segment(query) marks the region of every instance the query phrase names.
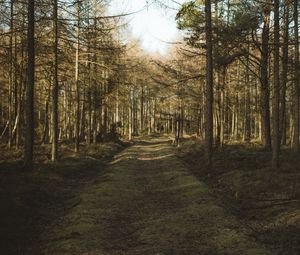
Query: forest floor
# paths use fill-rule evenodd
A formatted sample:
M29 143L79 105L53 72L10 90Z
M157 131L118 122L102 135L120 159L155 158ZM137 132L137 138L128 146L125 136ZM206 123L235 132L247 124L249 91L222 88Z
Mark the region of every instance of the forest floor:
M36 254L45 254L41 247L42 243L41 236L47 226L50 226L57 218L66 214L78 203L81 193L86 186L93 182L95 178L104 173L107 163L119 152L128 146L122 143L107 143L88 147L82 146L79 154L74 154L72 145L61 145L60 152L62 156L58 163L53 163L50 161L51 155L50 153L51 149L49 145L36 146L35 151L35 170L30 172L22 170L22 151L13 149L9 150L5 145L0 145L0 254L8 255L13 254L31 255Z
M216 203L232 215L236 216L241 225L248 229L256 240L269 248L273 254L288 255L296 255L300 254L300 156L295 154L287 147L282 148L280 162L280 168L275 171L270 167L271 163L271 152L263 149L260 145L255 143L247 144L234 143L225 145L215 151L213 162L213 169L209 174L205 167L204 146L196 139L186 139L181 145L178 150L177 156L185 162L192 174L202 181L206 183Z
M81 156L66 157L56 164L46 164L38 171L27 173L10 169L0 170L0 202L1 206L0 221L0 251L6 254L41 254L130 255L185 255L221 255L300 254L290 248L291 253L277 253L281 247L275 247L274 242L268 243L268 237L289 239L285 234L296 233L283 228L281 233L265 223L272 215L243 214L243 199L247 199L246 193L248 189L253 192L243 181L242 173L232 174L238 168L230 168L229 160L239 158L237 153L229 152L223 156L225 161L222 168L222 153L215 155L215 172L208 177L203 162L202 146L197 141L187 141L177 150L167 137L152 137L147 139L136 140L133 146L127 147L111 144L95 148L93 155L83 151ZM289 207L286 218L282 215L281 220L287 219L291 223L299 221L298 204L295 197L281 198L277 202ZM257 179L252 184L258 187L268 180L271 195L278 186L272 187L274 183L271 172L262 170L268 178L260 180L257 171L253 173ZM244 170L238 159L233 165ZM264 204L255 204L256 206L269 207L267 200ZM105 164L113 154L117 154L110 162ZM246 176L250 176L253 172L248 171ZM295 250L298 245L293 243ZM264 220L256 219L262 216Z

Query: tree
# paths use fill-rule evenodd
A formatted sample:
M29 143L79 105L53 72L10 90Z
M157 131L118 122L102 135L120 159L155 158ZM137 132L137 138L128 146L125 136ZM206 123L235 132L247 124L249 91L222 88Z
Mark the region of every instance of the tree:
M280 102L281 100L280 111L280 130L281 142L284 146L286 143L286 134L287 136L286 128L287 124L286 107L286 93L287 89L288 73L288 68L289 46L289 35L290 15L290 11L289 13L290 5L290 0L285 0L284 3L284 27L283 34L282 55L282 63L281 84L281 97Z
M28 56L27 73L26 101L26 105L25 109L26 119L25 141L24 152L24 168L30 170L28 169L32 169L33 165L34 138L34 98L35 76L35 5L34 1L28 1L28 47L27 51Z
M57 0L53 0L53 9L54 41L54 76L52 94L52 155L51 157L52 161L56 161L58 158L58 89L59 91L58 84L58 4Z
M12 131L13 125L12 120L13 104L13 100L12 96L13 94L14 78L15 75L14 70L14 57L13 55L14 51L13 47L14 27L14 2L15 1L11 0L10 7L10 44L9 49L10 47L9 57L10 61L9 80L9 96L8 115L8 147L11 148L12 144Z
M206 145L206 149L207 165L210 169L212 164L213 142L213 59L212 36L212 28L211 5L211 0L205 0L205 27L206 49L206 131L205 135Z
M277 169L279 165L280 138L279 121L279 115L280 93L280 58L279 54L280 44L280 36L279 32L280 26L279 1L279 0L274 0L274 81L273 88L274 92L273 99L273 130L272 153L272 168Z
M75 116L76 114L75 121L75 152L79 152L80 138L80 95L79 76L79 58L80 32L80 11L81 1L77 1L77 19L76 38L76 46L75 65L75 79L76 99L76 105Z
M176 18L179 29L185 31L183 43L172 46L169 57L162 57L145 54L132 37L125 43L118 34L122 19L119 15L106 17L107 1L73 1L68 10L58 7L65 1L52 0L44 2L33 14L38 22L34 23L30 13L23 9L27 2L11 1L1 4L0 55L0 139L5 143L16 149L24 145L24 159L32 165L33 137L51 150L51 160L56 161L59 157L59 141L73 144L78 153L80 144L98 143L120 136L127 138L146 133L167 133L176 136L178 141L186 134L195 134L206 142L207 165L211 168L213 145L242 141L260 140L265 148L272 149L274 168L278 163L279 148L278 143L278 132L283 144L289 144L297 151L299 140L299 50L298 25L298 2L286 0L281 8L275 1L232 1L227 5L218 0L208 1L190 1L181 6ZM279 42L279 16L282 17L282 41ZM25 31L28 23L28 41ZM28 1L28 11L32 3ZM294 10L292 19L290 12ZM35 58L38 64L34 65Z
M269 86L269 74L268 70L269 62L269 49L270 27L270 4L268 1L263 7L263 26L261 48L260 70L261 92L261 129L263 146L267 149L271 149L271 137L270 116L270 104L269 100L270 95Z
M300 66L299 61L299 31L298 26L299 22L298 17L298 1L296 0L294 2L294 19L295 47L295 56L294 77L294 99L293 120L294 124L293 141L293 148L296 153L299 152L299 70Z

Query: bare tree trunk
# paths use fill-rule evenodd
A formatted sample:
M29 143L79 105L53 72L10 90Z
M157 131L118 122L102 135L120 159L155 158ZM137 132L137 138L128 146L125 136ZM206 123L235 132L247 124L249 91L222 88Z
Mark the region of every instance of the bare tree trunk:
M91 88L88 89L87 97L88 103L87 101L88 107L87 105L88 111L88 119L87 123L88 121L87 134L87 144L89 145L91 144L92 130L92 104L91 100L92 102L91 93Z
M140 126L141 132L143 132L144 126L144 86L142 85L141 89L141 93L140 108Z
M98 110L98 102L97 104L98 100L98 93L95 91L94 90L93 97L94 95L93 100L93 118L92 122L93 128L93 144L96 144L97 142L97 120L99 111Z
M298 1L294 1L294 19L295 27L294 25L295 37L295 59L294 80L295 78L294 85L294 103L293 107L294 111L293 118L294 125L293 140L293 149L297 154L299 151L299 67L300 69L299 60L299 35L298 22Z
M87 40L88 40L87 45L88 55L87 68L88 82L87 101L87 109L88 113L87 126L87 131L86 140L88 145L92 144L91 143L92 131L92 104L91 99L92 101L92 96L91 89L92 91L91 84L91 47L90 49L91 38L90 33L91 35L90 26L90 13L89 9L92 9L90 5L90 1L88 0L87 3L88 12L87 10L88 19L87 23L88 27Z
M280 58L279 53L280 35L279 31L280 27L279 18L280 20L279 7L279 0L274 0L274 83L273 88L274 92L273 99L273 130L272 153L272 168L277 169L279 165L280 140L279 123L279 115L280 93Z
M21 116L22 104L23 92L22 94L23 86L23 52L22 54L22 60L21 69L20 74L21 72L19 84L17 92L18 101L17 112L18 117L19 115L19 120L16 126L16 139L15 137L16 145L16 149L19 149L21 142ZM23 51L23 49L21 50Z
M54 32L54 79L52 93L52 155L51 157L52 161L57 161L58 157L58 89L59 91L58 84L58 4L57 0L54 0L53 5L53 10Z
M132 139L132 135L133 129L132 131L133 123L133 101L132 103L133 99L133 92L131 87L130 90L130 95L128 116L128 138L130 142Z
M48 119L49 109L49 104L50 96L51 95L47 96L45 104L45 108L44 121L44 128L43 135L41 141L42 144L47 143L45 142L49 139L46 139L49 132L48 128L49 123Z
M26 100L26 128L24 152L24 168L28 170L33 169L33 161L34 139L34 96L35 74L35 7L33 0L28 2L28 58L27 77Z
M23 36L21 38L21 55L20 72L19 91L18 98L19 96L18 110L18 114L20 114L20 118L17 126L16 133L16 148L19 149L19 147L21 144L21 138L22 136L21 131L21 127L22 117L21 113L24 107L24 103L25 91L26 85L25 84L24 69L25 71L24 64L25 60L24 62L25 56L24 58L25 52L25 40ZM24 29L24 20L25 18L23 14L23 22L22 29Z
M286 96L288 68L288 55L289 49L288 45L289 41L289 7L290 9L288 1L290 0L285 0L284 13L284 31L282 51L282 72L281 83L282 81L281 88L281 94L280 121L280 130L281 142L284 146L286 143Z
M83 140L85 135L85 112L86 108L85 103L86 105L86 99L85 101L86 95L85 88L83 88L82 99L83 99L82 101L80 113L80 117L79 132L79 140Z
M249 57L247 57L246 75L245 80L245 102L245 112L244 117L245 115L244 130L244 141L246 142L250 142L251 138L251 115L250 96L250 87L249 82L250 84L249 75ZM248 48L249 50L249 47Z
M14 31L13 33L14 27L14 2L15 1L11 0L10 9L10 46L9 57L10 61L9 74L9 85L8 94L9 92L8 99L8 147L11 148L12 144L12 134L13 122L12 124L13 116L13 99L12 101L13 95L14 75L14 65L13 46L13 41Z
M210 170L212 166L213 141L213 58L212 54L213 50L212 45L212 31L211 4L211 0L205 0L205 16L206 22L205 26L206 42L206 133L205 137L206 143L206 159L207 166Z
M220 143L222 147L224 143L225 126L226 110L226 106L225 101L226 103L225 96L226 80L227 72L226 67L223 67L222 74L222 79L221 96L221 110L220 115L221 113L220 119L221 123L220 130Z
M263 144L266 149L271 149L271 137L270 118L270 114L269 91L269 84L268 71L269 49L269 43L270 21L270 13L269 6L267 6L264 11L264 21L262 37L262 48L260 68L261 88L261 108L262 136L262 140Z
M80 134L80 96L79 77L79 46L80 26L80 1L78 1L77 6L77 20L76 37L76 46L75 65L75 80L76 98L76 102L75 121L75 152L79 152Z
M180 114L180 137L183 137L184 131L184 117L185 119L184 108L182 103L181 101Z

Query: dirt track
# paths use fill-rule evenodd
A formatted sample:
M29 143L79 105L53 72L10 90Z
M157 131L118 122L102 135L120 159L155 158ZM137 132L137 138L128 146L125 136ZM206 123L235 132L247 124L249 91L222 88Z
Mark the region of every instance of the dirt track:
M107 255L122 254L130 255L141 254L241 254L271 254L249 237L247 230L232 216L227 214L221 207L216 204L210 195L207 187L193 176L186 167L174 154L174 149L169 141L160 139L149 141L141 141L116 156L109 166L106 172L88 185L81 193L80 197L68 213L49 226L46 227L42 238L46 246L40 254L103 254Z

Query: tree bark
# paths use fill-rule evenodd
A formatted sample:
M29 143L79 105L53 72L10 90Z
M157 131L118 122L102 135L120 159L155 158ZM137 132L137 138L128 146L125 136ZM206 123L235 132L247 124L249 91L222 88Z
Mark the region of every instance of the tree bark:
M34 139L34 96L35 74L35 4L33 0L29 0L28 3L28 58L27 77L26 100L26 126L25 135L24 158L24 168L28 170L33 169L33 161Z
M10 9L10 40L9 45L10 43L9 56L10 61L9 74L9 85L8 94L9 92L8 99L8 147L11 148L12 144L12 134L13 122L12 124L13 116L13 96L14 76L14 58L13 54L14 54L13 50L14 22L14 2L15 1L11 0Z
M271 149L271 134L270 119L269 84L268 70L269 52L269 44L270 22L270 10L268 5L264 11L264 22L262 36L262 48L260 66L261 89L261 116L262 128L261 133L263 146L267 149Z
M205 0L205 25L206 47L206 133L205 137L206 143L206 163L209 170L212 166L213 142L213 59L212 32L212 28L211 5L211 0Z
M274 78L273 91L274 91L273 98L273 125L272 158L272 168L277 169L279 165L280 142L279 117L280 92L280 58L279 54L280 42L280 35L279 30L280 28L279 0L274 0Z
M299 60L299 43L298 14L298 1L294 1L294 19L295 27L294 25L295 39L295 59L294 80L294 100L293 111L294 109L293 118L294 125L293 136L293 149L297 154L299 151L299 67L300 69Z
M245 104L245 109L244 117L245 115L244 128L244 141L246 142L250 142L251 140L251 108L250 103L251 105L250 98L250 87L249 70L248 65L249 67L249 57L247 57L247 62L245 82Z
M76 45L75 64L75 81L76 97L76 101L75 120L75 153L79 152L80 134L80 96L79 77L79 46L80 26L80 1L78 1L77 6L77 16L76 41Z
M53 11L54 33L54 78L52 92L52 155L51 157L52 161L57 161L58 157L58 89L59 91L58 84L58 1L54 0L53 5Z
M284 33L283 37L282 54L282 61L281 90L281 95L280 120L280 130L281 142L284 146L286 143L286 96L288 68L289 39L289 0L285 0L284 13Z

